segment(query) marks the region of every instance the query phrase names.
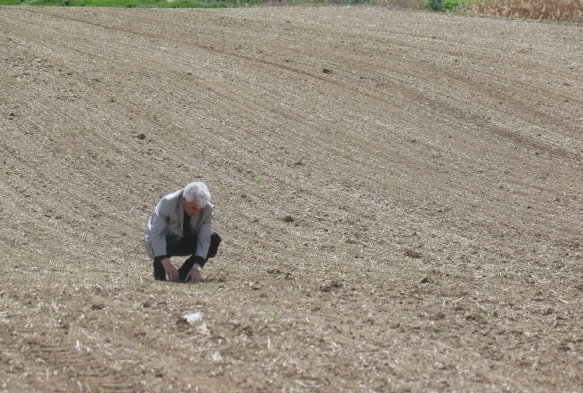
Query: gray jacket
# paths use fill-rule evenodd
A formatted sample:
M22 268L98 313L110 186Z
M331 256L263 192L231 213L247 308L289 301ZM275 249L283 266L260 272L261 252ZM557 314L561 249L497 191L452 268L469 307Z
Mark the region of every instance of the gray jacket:
M163 197L156 207L148 223L144 238L144 246L148 255L152 258L165 255L167 254L166 245L166 236L173 236L178 240L183 237L183 230L184 210L182 197L184 189L181 189ZM213 209L213 205L209 202L197 216L190 217L190 225L192 234L197 236L197 247L195 255L201 256L206 259L209 249L212 230L211 229L211 222Z

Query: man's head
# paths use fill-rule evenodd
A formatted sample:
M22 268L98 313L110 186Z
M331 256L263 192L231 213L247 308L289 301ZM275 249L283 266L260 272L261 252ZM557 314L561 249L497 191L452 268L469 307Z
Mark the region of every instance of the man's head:
M183 198L184 210L187 215L192 216L197 216L211 199L211 196L209 191L205 184L201 182L194 182L187 185L184 190L183 194Z

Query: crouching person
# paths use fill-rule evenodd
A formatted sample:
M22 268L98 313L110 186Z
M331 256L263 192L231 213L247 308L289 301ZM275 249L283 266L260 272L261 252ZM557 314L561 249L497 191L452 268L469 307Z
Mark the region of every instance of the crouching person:
M144 240L144 245L147 253L153 260L153 266L154 280L166 280L166 275L170 281L184 281L194 283L202 282L201 271L208 259L216 255L221 239L219 235L212 231L211 224L213 206L210 202L211 197L206 184L199 182L189 183L185 188L164 196L157 205L147 225ZM180 268L176 269L170 259L175 256L189 256Z

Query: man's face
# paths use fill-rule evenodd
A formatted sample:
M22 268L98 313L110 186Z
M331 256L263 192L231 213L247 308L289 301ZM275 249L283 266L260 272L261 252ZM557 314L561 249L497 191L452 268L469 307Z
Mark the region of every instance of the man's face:
M184 209L185 213L190 216L197 216L203 210L204 206L199 206L195 201L189 202L186 201L185 197L182 197L183 201Z

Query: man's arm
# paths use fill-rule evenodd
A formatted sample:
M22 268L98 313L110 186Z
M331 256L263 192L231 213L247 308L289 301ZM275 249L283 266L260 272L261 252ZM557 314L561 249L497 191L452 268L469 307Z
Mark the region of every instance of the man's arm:
M153 252L154 260L156 261L160 261L170 281L179 281L179 274L176 268L172 264L168 255L167 255L165 231L169 219L170 205L166 198L162 198L156 207L156 208L149 221L144 239L149 242Z
M150 243L154 257L161 260L167 258L166 242L165 235L165 229L166 229L169 217L169 202L164 198L160 200L148 223L145 236L145 240Z
M202 277L200 271L206 262L206 257L208 254L208 250L210 246L210 237L212 232L211 230L210 215L209 217L209 222L202 225L199 229L197 240L197 249L195 254L193 258L194 262L193 267L188 273L186 277L186 282L197 283L202 281Z
M203 224L198 228L197 237L197 246L195 254L193 257L194 264L192 269L187 273L186 282L197 283L202 281L201 273L200 271L206 262L210 246L212 230L212 216L213 206L209 203L206 208L209 209L205 213Z
M197 245L194 259L196 263L200 264L201 268L205 264L208 254L211 242L212 228L212 223L213 207L210 203L207 211L202 224L198 229L197 238Z

